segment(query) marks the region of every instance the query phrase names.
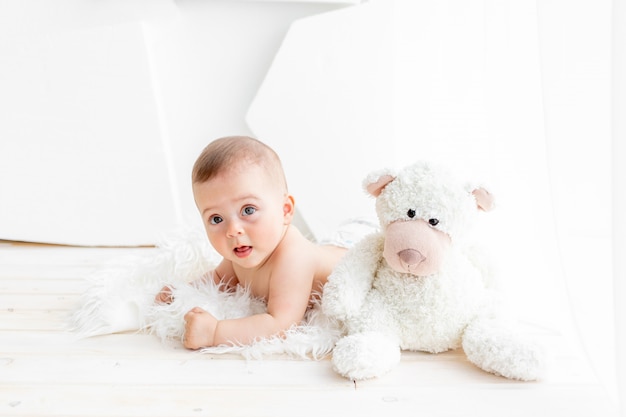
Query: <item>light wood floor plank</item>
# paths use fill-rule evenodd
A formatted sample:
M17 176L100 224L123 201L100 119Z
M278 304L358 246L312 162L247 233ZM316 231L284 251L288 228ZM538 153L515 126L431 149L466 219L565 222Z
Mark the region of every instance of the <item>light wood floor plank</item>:
M38 293L22 294L8 293L0 293L0 305L9 310L64 310L71 309L73 305L78 305L80 294L60 294Z
M88 287L88 282L84 281L84 276L73 279L54 277L56 278L29 278L25 277L19 278L0 278L0 294L6 295L21 294L46 294L50 295L61 294L82 294Z
M114 385L81 385L44 386L38 385L0 386L0 415L17 417L60 416L179 416L228 416L239 417L262 416L272 417L339 416L343 415L366 416L414 416L513 417L589 417L614 415L612 409L603 403L604 394L595 386L546 390L494 390L490 387L477 388L453 386L442 389L438 387L391 387L374 390L317 386L313 388L261 387L216 388L203 385L140 386Z
M54 310L30 310L3 308L0 312L0 330L46 331L66 331L68 320L71 310L64 311Z

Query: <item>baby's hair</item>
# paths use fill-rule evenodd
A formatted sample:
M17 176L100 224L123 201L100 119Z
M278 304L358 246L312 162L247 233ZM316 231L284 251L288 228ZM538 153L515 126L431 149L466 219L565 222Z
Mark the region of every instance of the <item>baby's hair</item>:
M208 144L203 150L193 166L192 175L192 184L201 183L207 181L227 170L241 167L242 162L257 164L265 169L279 181L283 182L286 192L287 186L285 176L280 159L276 152L267 145L254 138L246 136L230 136L217 139Z

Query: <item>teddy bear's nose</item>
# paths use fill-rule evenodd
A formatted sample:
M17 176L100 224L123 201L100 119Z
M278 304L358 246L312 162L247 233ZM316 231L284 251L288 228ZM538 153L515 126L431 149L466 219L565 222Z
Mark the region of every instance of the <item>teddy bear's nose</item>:
M405 249L397 253L400 259L404 263L408 265L416 265L422 262L425 258L420 252L414 249Z

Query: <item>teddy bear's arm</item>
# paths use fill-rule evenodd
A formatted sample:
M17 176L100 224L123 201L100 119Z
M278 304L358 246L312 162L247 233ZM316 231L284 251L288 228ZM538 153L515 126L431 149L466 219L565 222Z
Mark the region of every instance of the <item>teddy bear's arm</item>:
M322 309L328 315L342 320L359 312L365 298L371 287L382 256L384 237L381 233L374 233L365 237L351 248L336 266L325 284L322 297Z

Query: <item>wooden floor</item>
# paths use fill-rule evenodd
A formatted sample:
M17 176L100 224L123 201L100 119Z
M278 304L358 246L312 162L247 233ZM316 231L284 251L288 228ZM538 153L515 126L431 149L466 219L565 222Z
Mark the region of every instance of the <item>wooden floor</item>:
M84 278L109 259L131 253L150 253L151 248L77 248L0 242L0 416L178 416L333 416L338 415L425 416L569 416L605 417L618 415L614 405L583 359L560 335L538 330L537 334L553 346L556 353L548 374L542 382L528 383L513 382L480 371L467 362L461 351L437 355L404 352L401 366L382 378L355 384L335 375L328 360L312 361L281 358L247 361L237 356L215 356L188 351L179 346L165 345L152 336L132 333L110 335L78 340L65 330L67 317L87 284Z

